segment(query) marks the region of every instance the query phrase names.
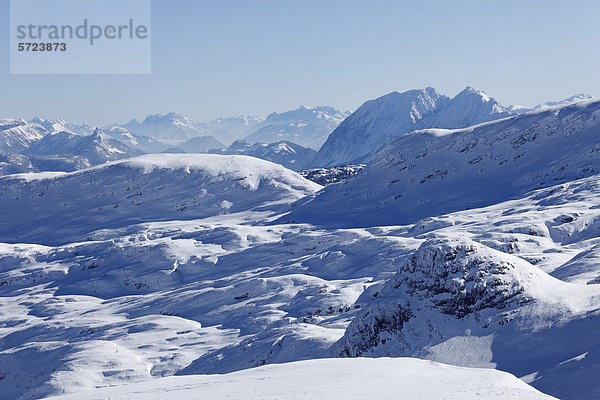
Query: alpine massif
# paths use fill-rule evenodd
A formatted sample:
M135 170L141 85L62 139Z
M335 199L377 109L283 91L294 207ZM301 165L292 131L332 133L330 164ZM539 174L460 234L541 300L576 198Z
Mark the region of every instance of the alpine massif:
M512 112L481 91L468 87L453 98L438 94L434 88L407 91L402 93L394 92L367 102L342 122L338 128L331 134L311 164L315 167L325 167L368 162L393 139L405 133L419 129L430 128L463 128L480 123L510 116Z

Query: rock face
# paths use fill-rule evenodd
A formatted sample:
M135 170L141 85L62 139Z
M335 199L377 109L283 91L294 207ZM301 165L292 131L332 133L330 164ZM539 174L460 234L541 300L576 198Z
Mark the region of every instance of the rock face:
M481 91L468 87L452 99L438 93L431 87L423 89L406 91L402 93L394 92L367 102L347 118L329 137L313 161L312 167L323 167L368 162L372 160L376 153L382 149L395 138L414 130L429 128L463 128L483 122L494 120L512 115L509 110Z
M299 174L312 181L324 186L345 181L361 172L367 166L364 164L349 164L351 165L337 166L338 167L320 168L308 169L299 171Z
M321 210L329 210L327 223L340 226L369 226L385 224L408 224L423 218L471 208L486 206L522 195L526 192L593 175L599 173L598 156L600 149L600 101L589 101L548 109L459 130L432 129L412 132L401 136L380 152L365 171L343 185L332 186L300 205L293 213L294 220L313 221L316 214L322 223Z
M537 388L550 388L556 393L556 384L546 375L568 379L580 379L579 369L567 363L560 364L558 353L573 351L583 354L597 347L595 340L585 331L597 329L600 287L593 285L583 286L566 283L553 278L522 259L491 249L467 239L438 238L428 240L402 265L397 273L369 300L363 295L363 301L370 302L351 322L344 336L332 348L332 355L346 357L371 356L414 356L442 362L459 363L465 366L507 368L520 376L538 371ZM580 335L577 343L569 342L567 338L578 331ZM589 362L598 363L600 359L595 357ZM555 347L557 354L549 357Z
M345 336L337 345L337 354L345 356L380 355L386 346L395 339L403 343L388 352L409 353L417 349L412 344L413 338L403 332L404 325L410 321L424 318L431 318L432 311L439 315L459 319L485 311L496 311L505 309L513 305L522 306L534 300L532 293L526 293L526 282L521 282L520 277L523 272L516 268L527 268L531 274L539 275L539 271L517 259L506 259L503 254L494 252L474 242L438 239L434 239L425 243L415 253L386 284L376 296L377 300L371 307L365 309L350 325ZM427 325L416 321L413 329L424 326L427 331ZM481 324L488 327L492 321L488 320ZM441 328L436 326L430 326L432 332Z

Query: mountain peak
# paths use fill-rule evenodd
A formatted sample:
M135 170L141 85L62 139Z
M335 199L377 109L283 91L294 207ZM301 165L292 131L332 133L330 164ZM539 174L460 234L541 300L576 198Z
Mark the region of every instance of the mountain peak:
M395 138L411 131L428 128L443 128L450 129L463 128L513 115L511 111L483 92L469 86L452 99L439 93L432 87L389 93L376 99L367 101L351 115L332 133L315 158L311 167L324 167L369 162L378 151L382 149Z
M470 86L467 86L467 87L455 96L455 98L459 97L468 96L477 96L483 100L485 102L494 101L496 100L487 95L484 91L474 88Z
M166 114L152 114L147 116L142 123L143 124L147 123L151 123L159 121L170 121L170 122L174 121L187 120L188 118L181 115L181 114L174 112L169 112Z

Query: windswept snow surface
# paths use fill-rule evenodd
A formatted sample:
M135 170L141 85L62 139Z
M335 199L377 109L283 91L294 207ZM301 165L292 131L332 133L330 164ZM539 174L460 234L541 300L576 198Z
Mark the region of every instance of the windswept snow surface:
M313 400L343 400L386 399L436 400L441 399L454 400L487 399L510 400L544 400L553 398L539 392L507 373L487 369L468 369L408 358L388 359L330 359L305 361L286 364L278 364L222 375L213 375L161 378L148 383L134 384L79 393L74 395L52 398L56 400L99 400L103 399L124 400L135 399L144 400L174 398L183 400L203 398L211 399L254 400L292 399Z

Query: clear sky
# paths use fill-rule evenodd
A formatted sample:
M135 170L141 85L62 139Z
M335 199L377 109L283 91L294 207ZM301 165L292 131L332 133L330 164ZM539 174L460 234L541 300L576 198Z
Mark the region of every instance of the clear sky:
M176 111L201 121L220 116L243 114L263 115L304 105L327 105L353 110L365 101L392 91L431 86L448 95L454 95L467 85L481 89L504 104L534 105L545 101L562 99L580 91L600 96L600 28L600 0L551 1L547 0L463 1L445 1L262 0L250 1L156 0L152 1L152 75L9 75L9 51L8 46L9 0L0 0L0 23L3 33L0 38L0 117L24 117L62 118L75 122L104 123L123 122L149 114Z

